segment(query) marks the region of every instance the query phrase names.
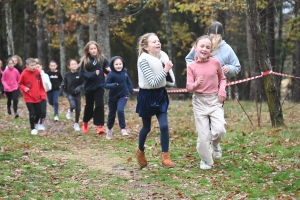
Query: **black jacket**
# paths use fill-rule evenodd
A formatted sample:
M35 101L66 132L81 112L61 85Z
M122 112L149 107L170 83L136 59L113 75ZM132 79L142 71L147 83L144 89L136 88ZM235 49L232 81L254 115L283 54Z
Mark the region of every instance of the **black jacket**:
M81 93L81 89L83 86L83 77L81 77L79 72L72 73L70 70L69 72L65 73L64 78L61 85L63 91L68 94L79 94Z
M62 80L63 80L61 75L59 71L57 69L55 72L51 72L50 70L46 72L49 76L50 80L50 81L52 85L52 89L49 91L53 91L61 89L60 88L60 87Z

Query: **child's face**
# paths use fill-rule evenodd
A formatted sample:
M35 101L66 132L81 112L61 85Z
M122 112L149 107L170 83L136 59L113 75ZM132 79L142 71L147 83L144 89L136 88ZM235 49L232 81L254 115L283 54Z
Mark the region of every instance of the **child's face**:
M36 67L36 62L32 62L28 64L26 64L27 69L30 71L35 71Z
M76 61L74 60L73 59L70 63L69 70L70 68L71 72L76 72L78 67L78 65Z
M57 68L57 64L53 62L52 61L49 65L49 67L50 71L54 72Z
M38 63L36 63L36 69L42 70L42 65L41 65Z
M153 55L157 55L161 50L161 45L160 41L156 35L151 35L148 39L148 45L145 49L149 54Z
M18 61L17 57L12 57L12 59L15 65L19 62Z
M122 71L123 67L123 61L122 63L121 59L117 58L114 62L114 66L115 70L119 72Z
M197 44L194 47L195 51L197 52L198 56L201 60L205 60L209 57L210 57L211 48L212 44L210 40L208 38L204 38L204 39L199 40Z
M13 60L10 60L7 65L8 65L8 68L14 68L15 64Z
M88 51L91 56L96 57L98 53L98 50L95 44L90 44L89 46L89 50Z

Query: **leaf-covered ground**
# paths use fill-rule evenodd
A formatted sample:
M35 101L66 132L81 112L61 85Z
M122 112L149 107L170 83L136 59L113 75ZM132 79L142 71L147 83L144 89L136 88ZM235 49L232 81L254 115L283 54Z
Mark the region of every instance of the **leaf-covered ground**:
M197 136L195 129L193 113L191 101L181 101L171 100L169 112L170 144L171 156L177 167L171 169L166 169L161 166L159 128L157 121L153 118L151 131L146 142L146 155L149 162L148 167L141 170L137 165L134 153L137 144L138 134L141 127L141 121L135 112L136 100L129 100L126 109L127 130L131 133L128 137L122 137L116 120L113 140L106 140L105 135L97 135L94 127L90 121L90 133L84 134L73 130L73 122L64 118L69 105L65 97L60 97L60 121L54 123L52 106L48 106L46 131L40 131L37 136L30 135L27 109L21 97L19 105L19 112L20 118L16 119L6 113L6 99L0 99L0 109L2 113L0 117L0 199L300 199L300 185L299 177L300 162L299 149L300 117L299 104L285 103L283 107L286 127L272 128L266 103L262 104L261 129L258 125L256 104L249 102L241 102L244 111L238 101L227 101L224 106L227 124L227 133L222 142L223 156L221 160L215 160L215 166L212 170L204 171L199 169L199 157L195 149Z

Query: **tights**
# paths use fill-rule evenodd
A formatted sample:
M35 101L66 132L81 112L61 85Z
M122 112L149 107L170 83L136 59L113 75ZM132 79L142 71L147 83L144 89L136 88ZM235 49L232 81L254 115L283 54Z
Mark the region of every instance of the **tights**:
M160 132L161 132L160 136L162 152L168 152L169 148L169 135L168 120L167 113L157 113L156 116L157 117L160 128ZM140 150L143 151L144 151L144 146L147 136L151 129L151 121L152 117L142 117L142 121L143 125L141 131L140 129L139 136L138 145Z

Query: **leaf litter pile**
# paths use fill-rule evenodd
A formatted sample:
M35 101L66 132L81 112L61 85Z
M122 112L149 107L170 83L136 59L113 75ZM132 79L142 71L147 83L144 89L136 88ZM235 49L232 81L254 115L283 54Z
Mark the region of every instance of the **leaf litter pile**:
M170 151L172 160L176 163L176 168L166 169L161 166L161 153L159 128L156 118L152 118L152 129L148 136L145 146L148 164L146 168L140 169L135 159L134 150L137 146L138 134L141 127L141 120L135 112L135 100L128 101L125 110L127 129L130 135L122 138L117 119L113 128L113 140L107 140L104 134L100 135L96 134L96 127L89 122L89 134L73 131L73 120L67 120L65 116L68 109L68 100L64 97L60 97L59 104L60 119L57 123L53 121L53 107L47 106L47 112L46 131L39 131L37 136L30 135L27 107L21 98L19 102L19 118L15 119L6 113L6 99L0 99L1 120L0 137L0 199L151 199L300 199L300 185L299 177L300 162L299 149L300 117L299 104L286 103L282 106L286 127L274 128L270 127L270 120L267 105L263 104L260 123L258 121L255 104L250 102L242 102L244 109L235 101L227 101L224 108L227 125L227 132L222 141L223 158L215 161L214 169L206 171L200 170L199 165L200 160L195 147L197 138L191 101L181 101L171 100L169 109ZM105 104L105 119L109 108Z

